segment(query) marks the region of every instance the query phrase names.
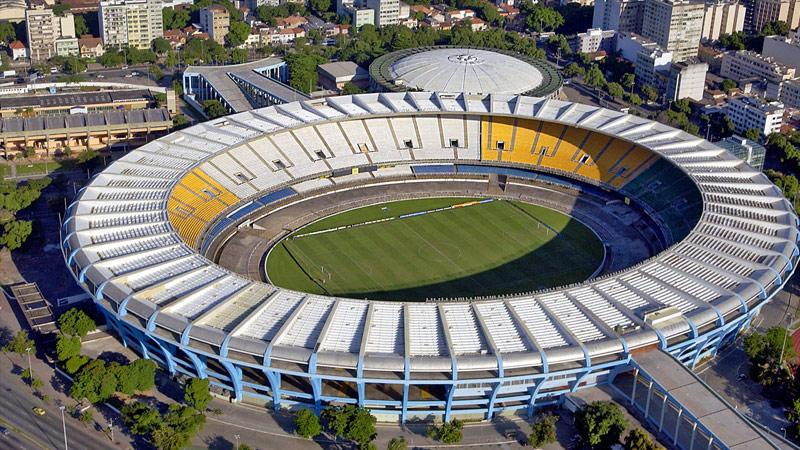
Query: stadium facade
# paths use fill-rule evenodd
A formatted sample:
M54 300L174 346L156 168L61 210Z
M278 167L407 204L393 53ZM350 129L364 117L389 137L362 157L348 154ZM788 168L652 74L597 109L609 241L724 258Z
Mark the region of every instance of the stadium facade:
M617 374L631 369L631 353L659 347L690 367L735 338L793 273L798 257L798 218L779 190L761 173L707 141L650 120L592 106L523 96L407 92L357 95L289 103L219 118L170 134L125 155L91 180L71 205L62 229L64 258L77 282L87 291L125 344L175 374L207 378L238 401L264 402L277 408L303 404L319 408L330 402L362 404L383 420L406 420L417 417L491 417L499 412L523 412L558 401L565 393L608 382ZM590 196L593 188L621 194L634 206L647 212L662 228L665 250L636 265L577 284L547 291L468 301L405 303L333 298L290 291L232 273L203 256L206 250L267 208L287 205L327 192L377 184L410 183L423 179L480 181L499 173L511 180L547 182Z

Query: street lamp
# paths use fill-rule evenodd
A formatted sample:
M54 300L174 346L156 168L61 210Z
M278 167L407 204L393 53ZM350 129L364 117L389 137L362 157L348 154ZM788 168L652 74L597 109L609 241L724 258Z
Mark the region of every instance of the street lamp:
M62 404L59 408L61 412L62 422L63 429L65 450L68 450L68 444L66 431L65 418L64 412L66 407Z
M32 349L31 347L27 347L25 350L27 354L27 357L29 365L29 382L32 387L33 376L32 371L32 366L31 362L30 353Z
M240 436L239 434L235 434L234 437L236 441L236 445L235 450L238 450L239 448L239 440Z
M786 439L786 433L787 429L785 427L781 427L780 429L783 433L783 438Z

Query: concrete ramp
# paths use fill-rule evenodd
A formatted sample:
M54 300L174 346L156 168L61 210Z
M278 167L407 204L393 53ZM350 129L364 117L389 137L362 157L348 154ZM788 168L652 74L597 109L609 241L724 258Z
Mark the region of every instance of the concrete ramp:
M612 384L629 402L631 406L643 414L673 446L687 450L710 449L796 449L797 447L767 432L754 424L735 410L692 372L669 354L658 350L634 354L632 362L632 371L616 375Z

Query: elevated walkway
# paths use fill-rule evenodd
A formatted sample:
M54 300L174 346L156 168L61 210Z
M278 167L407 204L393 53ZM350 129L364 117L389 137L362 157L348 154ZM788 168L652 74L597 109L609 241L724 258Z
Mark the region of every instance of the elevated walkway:
M617 374L612 383L613 387L663 435L674 447L686 450L715 449L797 449L793 444L767 432L742 415L686 367L669 354L656 349L634 354L631 366L631 371Z

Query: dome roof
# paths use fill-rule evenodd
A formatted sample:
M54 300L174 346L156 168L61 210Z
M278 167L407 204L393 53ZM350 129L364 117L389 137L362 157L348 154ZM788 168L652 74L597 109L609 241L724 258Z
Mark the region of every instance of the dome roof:
M390 66L390 72L396 83L418 90L446 92L462 92L476 94L517 94L530 91L540 86L543 82L542 72L533 65L512 56L488 50L469 48L437 48L423 52L408 55L397 60Z

